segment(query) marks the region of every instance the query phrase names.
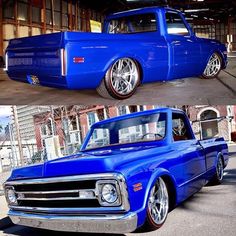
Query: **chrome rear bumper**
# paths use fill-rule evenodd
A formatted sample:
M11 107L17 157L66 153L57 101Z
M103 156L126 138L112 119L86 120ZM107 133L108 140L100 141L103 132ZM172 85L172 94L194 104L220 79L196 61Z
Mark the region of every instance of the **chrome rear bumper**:
M64 216L56 215L36 214L26 213L10 210L8 214L14 224L17 224L32 227L38 228L58 231L77 232L105 233L124 233L133 232L137 227L137 214L135 213L106 215L89 215L79 216Z

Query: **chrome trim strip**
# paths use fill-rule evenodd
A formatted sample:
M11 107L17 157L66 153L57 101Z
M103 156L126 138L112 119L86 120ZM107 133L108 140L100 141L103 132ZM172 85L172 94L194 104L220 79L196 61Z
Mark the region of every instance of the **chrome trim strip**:
M60 48L60 52L61 66L61 74L62 76L66 76L66 51L63 47L61 50Z
M38 201L58 201L62 200L60 201L65 200L79 200L83 199L84 201L84 198L78 197L65 197L49 198L32 198L34 197L26 198L28 197L23 198L19 197L18 199L17 197L17 200ZM92 197L94 198L85 198L89 200L96 199L96 197Z
M58 231L73 232L108 233L126 233L133 232L137 227L138 218L136 213L130 213L119 215L112 214L110 215L96 215L98 216L93 215L87 216L83 215L77 216L68 216L46 215L40 215L24 213L13 211L9 211L8 215L15 225L16 224L32 227L45 229Z
M38 194L36 195L45 194L50 194L65 193L79 193L80 190L60 190L56 191L21 191L15 192L19 194L19 193L22 194ZM89 191L93 191L95 190L90 190L89 188ZM86 190L88 190L87 188Z
M24 212L29 212L55 214L72 214L77 215L83 213L109 213L114 212L118 213L119 212L121 213L125 211L123 207L119 206L120 207L93 207L87 208L89 207L81 208L53 208L35 207L27 207L11 205L10 207L9 205L10 210L14 210Z
M7 71L8 71L8 64L9 66L8 57L8 53L6 53L5 56L5 68L2 70Z
M53 191L49 191L31 192L21 192L19 191L15 193L18 194L17 200L36 200L40 201L40 200L44 201L57 200L77 200L86 199L90 200L93 199L97 199L97 197L94 189L83 189L79 190L71 190ZM61 194L62 193L78 193L78 196L76 197L69 197L71 196L65 197L56 197L52 198L48 197L40 197L41 194L46 194L48 195L53 194L57 194L57 193ZM80 196L80 192L85 192L85 191L94 193L93 194L93 197L89 197L85 198ZM40 196L26 197L28 196L20 197L23 195L21 194L26 195L28 194L33 195L38 195Z
M4 186L11 185L17 185L36 184L43 184L50 183L67 182L78 181L91 180L110 179L118 178L122 175L121 174L115 173L106 173L102 174L97 174L79 175L74 176L58 177L47 178L35 179L17 180L6 182L5 181Z

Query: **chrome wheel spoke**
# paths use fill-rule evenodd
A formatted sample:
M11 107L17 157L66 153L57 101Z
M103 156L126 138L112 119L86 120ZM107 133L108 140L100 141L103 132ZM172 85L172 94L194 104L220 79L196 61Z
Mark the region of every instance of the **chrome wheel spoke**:
M216 75L220 71L221 67L221 62L218 55L214 53L210 58L206 67L204 73L205 76L212 77Z
M126 59L121 59L119 60L113 65L111 75L111 83L113 87L114 90L118 93L122 95L126 95L130 93L134 90L137 85L139 78L138 69L134 61L128 58L124 58Z
M160 178L152 189L150 193L150 195L148 203L148 208L151 216L153 220L156 224L162 224L164 221L167 215L169 207L168 192L164 181Z

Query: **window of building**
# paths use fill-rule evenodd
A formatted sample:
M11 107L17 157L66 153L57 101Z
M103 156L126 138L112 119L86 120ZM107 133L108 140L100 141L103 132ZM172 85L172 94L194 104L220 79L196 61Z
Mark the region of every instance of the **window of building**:
M118 113L119 115L123 115L128 114L127 107L125 106L119 106L118 109Z
M62 1L62 27L64 27L68 28L68 5L67 1Z
M166 15L167 30L168 34L181 35L186 36L184 35L189 35L189 32L183 20L179 14L174 12L167 12Z
M14 5L15 1L13 0L3 0L3 17L5 18L9 18L14 19Z
M46 10L46 24L48 25L52 25L52 17L51 10Z
M32 6L32 22L35 23L41 23L41 9L37 7Z
M88 120L89 126L93 125L96 121L95 112L89 112L88 115Z
M78 125L78 117L77 116L74 116L70 117L70 130L73 131L79 130Z
M61 16L60 12L56 12L55 10L54 15L54 25L58 27L61 27Z
M18 2L18 15L17 19L23 21L28 21L28 1L26 0L24 1L22 1Z

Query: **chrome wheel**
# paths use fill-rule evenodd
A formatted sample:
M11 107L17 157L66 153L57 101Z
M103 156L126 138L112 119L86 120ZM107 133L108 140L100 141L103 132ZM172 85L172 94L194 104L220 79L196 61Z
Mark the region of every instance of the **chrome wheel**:
M204 76L207 77L213 77L217 75L221 69L221 60L218 54L214 53L210 58L207 65L205 70L204 72Z
M162 178L159 178L157 182L151 191L148 203L148 208L149 214L154 222L158 225L163 224L167 216L169 208L169 200L168 191L165 183Z
M223 178L224 170L222 158L220 158L218 159L217 168L217 175L220 182Z
M128 58L124 58L119 60L112 66L110 76L112 89L117 93L120 95L127 95L131 93L136 89L137 85L139 82L139 73L138 68L136 64L132 59Z

